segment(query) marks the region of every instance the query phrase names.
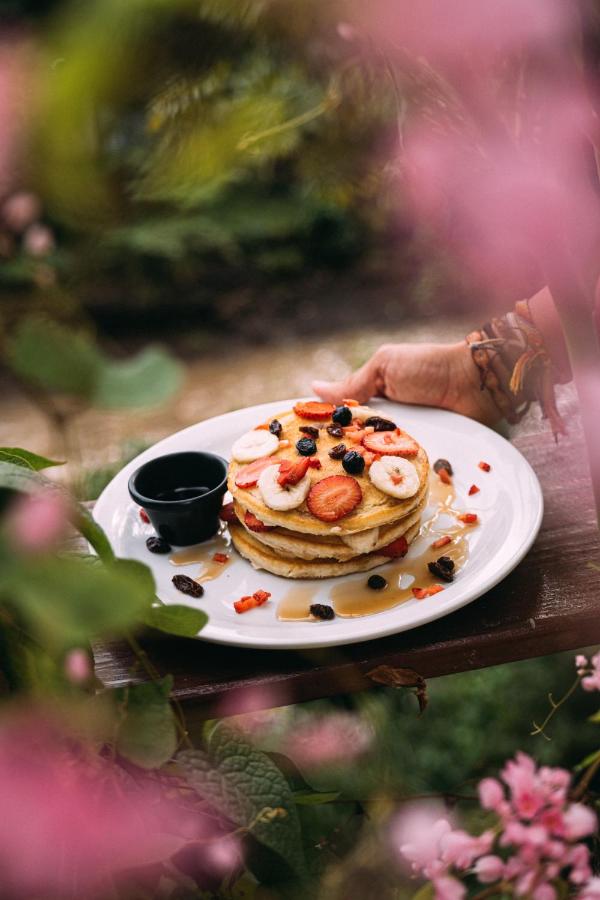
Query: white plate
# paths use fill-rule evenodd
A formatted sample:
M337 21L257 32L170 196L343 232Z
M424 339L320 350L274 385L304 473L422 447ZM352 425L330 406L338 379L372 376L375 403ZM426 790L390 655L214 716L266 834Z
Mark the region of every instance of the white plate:
M256 648L308 648L346 644L381 637L411 629L446 615L476 599L504 578L524 557L536 537L542 519L543 501L539 482L527 461L510 443L490 429L460 415L436 409L401 405L379 400L368 404L406 429L424 446L432 462L441 456L452 461L458 498L465 498L472 482L480 485L481 492L456 504L479 514L480 525L469 531L470 557L459 578L442 592L422 601L411 600L385 612L358 618L337 618L329 622L281 622L276 619L277 601L295 582L255 569L236 554L217 580L206 583L204 597L196 601L178 592L170 582L174 573L197 574L198 564L175 569L166 558L149 553L144 544L152 529L140 521L139 508L130 500L127 485L130 474L143 462L165 453L187 450L213 451L229 459L230 447L239 435L296 402L291 400L274 402L232 412L197 424L160 441L122 469L103 492L95 507L94 516L108 535L118 556L140 560L153 568L159 598L165 603L183 603L206 610L210 620L198 637L212 642ZM241 615L234 611L232 602L260 588L271 592L273 598L265 605ZM340 578L306 582L316 586L315 602L326 602L332 583L339 584ZM486 474L476 466L481 459L491 463L492 471ZM348 579L366 579L364 574L344 577ZM408 558L419 550L412 547Z

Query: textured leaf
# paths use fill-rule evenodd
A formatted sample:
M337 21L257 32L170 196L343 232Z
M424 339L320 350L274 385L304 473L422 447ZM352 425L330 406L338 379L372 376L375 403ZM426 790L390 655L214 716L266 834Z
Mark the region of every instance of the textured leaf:
M177 743L175 720L169 697L172 686L172 676L167 676L161 680L127 687L116 690L117 699L124 704L125 711L124 718L118 732L117 745L118 752L135 764L143 768L157 768L169 760L175 752Z
M21 448L16 448L0 447L0 461L9 462L35 471L39 471L49 467L64 465L64 461L55 461Z
M7 602L16 607L27 621L31 632L36 635L42 644L62 647L88 640L95 636L121 630L133 626L143 618L155 595L154 581L150 570L142 564L132 560L119 560L103 565L76 558L45 558L24 562L15 561L12 565L4 566L0 572L0 592Z
M182 379L182 367L169 354L159 348L149 348L137 356L124 362L103 361L91 398L95 405L112 409L151 406L158 405L166 401L179 389Z
M302 877L305 873L305 865L301 842L300 825L292 793L280 771L266 755L253 747L235 730L221 723L213 729L208 738L206 750L183 751L176 757L188 781L202 797L238 826L249 828L259 842L282 858L295 875Z
M8 461L0 459L0 489L5 489L11 491L18 491L24 493L30 493L49 483L45 477L35 472L29 466L23 466L12 461Z
M163 605L151 607L144 619L146 625L160 630L169 634L185 637L195 637L208 621L208 617L204 611L181 605Z

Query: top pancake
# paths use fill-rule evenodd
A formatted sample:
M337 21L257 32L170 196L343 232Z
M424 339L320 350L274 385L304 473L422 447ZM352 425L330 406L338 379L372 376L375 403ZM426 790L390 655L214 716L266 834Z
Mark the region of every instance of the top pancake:
M411 513L419 504L423 489L428 482L429 464L426 452L420 447L417 455L409 458L416 468L419 478L419 489L413 497L402 500L394 498L382 492L372 484L366 466L362 475L355 476L362 490L362 500L352 513L332 523L322 521L311 514L305 502L297 508L289 511L275 511L266 506L257 487L242 489L235 485L236 474L245 465L232 460L229 469L228 487L233 496L244 508L249 510L265 523L313 535L323 535L352 533L389 524ZM331 475L347 475L340 460L334 460L329 457L329 450L341 442L345 443L350 451L355 445L345 438L334 438L327 433L326 427L332 420L317 422L301 418L292 409L272 416L279 420L283 428L281 438L289 440L291 445L279 449L272 458L296 461L300 458L295 446L298 439L304 436L298 429L302 425L321 426L317 446L317 454L313 457L321 461L321 469L309 468L308 474L313 484ZM374 409L372 415L379 415ZM402 422L395 422L401 428Z

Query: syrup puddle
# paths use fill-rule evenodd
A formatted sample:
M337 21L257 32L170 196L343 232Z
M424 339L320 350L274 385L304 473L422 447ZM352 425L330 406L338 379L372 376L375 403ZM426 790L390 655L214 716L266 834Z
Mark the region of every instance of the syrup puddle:
M443 555L451 558L455 564L455 574L463 568L468 558L469 548L467 537L470 527L456 521L455 516L462 511L454 508L453 504L456 498L455 486L443 484L436 475L430 481L429 505L434 507L434 511L421 525L419 535L411 546L410 557L394 561L362 574L353 580L340 582L331 588L329 598L338 617L358 617L385 611L414 598L412 587L428 587L436 584L449 585L429 572L428 564ZM281 598L276 616L283 621L299 621L312 620L309 609L320 586L312 584L296 584ZM374 590L367 587L367 579L374 573L383 575L388 583L387 587L381 590ZM451 542L441 548L432 548L431 543L445 535L451 537Z
M182 566L200 564L200 571L193 576L195 581L202 582L210 581L219 577L227 567L231 559L231 542L228 534L223 528L215 537L206 542L175 551L168 559L172 566ZM222 553L228 557L227 562L216 562L213 557L218 553Z

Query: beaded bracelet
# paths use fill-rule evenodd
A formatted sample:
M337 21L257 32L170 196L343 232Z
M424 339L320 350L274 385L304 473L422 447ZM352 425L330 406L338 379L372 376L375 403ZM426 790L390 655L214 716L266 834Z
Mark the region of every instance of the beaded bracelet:
M471 350L472 358L480 373L481 390L487 389L501 414L511 424L517 424L527 411L532 401L539 401L543 416L549 420L555 438L567 432L564 423L557 409L554 391L553 365L544 345L542 336L534 323L526 300L517 302L514 311L484 324L481 330L470 333L465 339Z

